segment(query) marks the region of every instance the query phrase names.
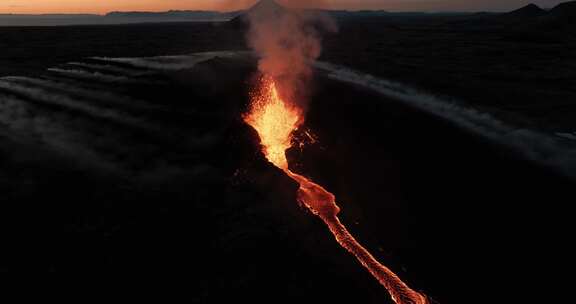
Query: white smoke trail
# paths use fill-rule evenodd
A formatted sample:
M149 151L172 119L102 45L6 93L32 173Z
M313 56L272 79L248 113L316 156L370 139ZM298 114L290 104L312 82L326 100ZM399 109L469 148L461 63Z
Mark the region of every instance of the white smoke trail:
M26 86L34 86L51 92L56 91L68 95L75 96L82 100L87 100L99 103L113 105L118 105L132 109L154 112L166 112L169 108L165 106L152 104L142 100L132 98L124 95L120 95L106 91L86 88L79 85L73 85L58 81L40 79L18 76L8 76L0 78L0 80L4 80L9 82L22 84Z
M324 62L320 62L315 65L319 70L325 72L329 78L336 80L354 84L374 91L451 122L462 128L489 139L503 146L510 147L528 159L551 166L569 176L576 177L576 147L572 145L567 145L544 133L533 130L518 128L500 121L488 113L484 113L472 108L467 108L450 101L440 99L434 96L419 91L406 85L379 78L340 66Z
M138 71L133 69L125 68L104 64L94 64L82 62L70 62L65 65L69 66L81 68L90 71L97 71L101 73L109 73L109 75L114 76L120 75L121 76L132 77L145 75L148 73L144 71Z
M439 98L430 94L424 93L407 85L377 77L334 64L323 62L318 62L314 65L318 70L327 73L328 77L334 80L355 84L383 95L394 99L453 123L459 127L473 132L502 146L510 147L528 159L551 166L570 176L576 177L576 148L572 145L566 143L567 139L576 138L576 136L561 134L555 134L563 139L560 139L539 131L516 127L506 123L485 112L463 106L454 101ZM160 62L150 63L150 58L163 58L175 65L171 68L190 67L190 63L199 60L196 54L182 56L168 56L150 57L144 62L137 61L141 59L122 58L117 60L121 62L137 62L143 67L160 68L164 65ZM225 54L235 57L240 56L254 56L248 52L225 52ZM215 53L201 53L199 57L223 56L219 51ZM115 61L118 59L109 59Z
M572 177L576 177L576 149L572 143L576 137L571 133L561 133L553 135L517 127L503 122L488 113L460 105L456 102L436 97L400 83L380 78L344 67L324 62L319 62L314 66L333 80L354 84L394 99L453 123L461 128L471 131L496 143L512 148L525 157L553 167ZM151 111L155 110L156 105L144 105L138 100L130 100L123 96L120 100L116 94L81 87L82 83L76 86L61 82L22 77L3 77L0 82L4 86L11 82L25 82L46 88L47 93L39 89L26 92L31 99L55 103L76 108L81 103L64 96L50 92L49 86L71 92L77 96L83 96L108 102L115 102L133 104ZM252 52L230 52L212 52L174 56L161 56L141 58L93 58L97 60L122 63L140 68L163 71L169 71L190 68L199 63L216 57L229 58L242 58L255 56ZM30 119L16 119L8 123L10 115L14 115L22 111L11 102L12 107L7 105L7 99L3 98L0 112L2 124L10 124L12 129L31 124ZM121 78L82 71L74 71L71 75L78 75L79 80L89 80L102 78L109 82L135 81L126 76ZM82 106L78 109L104 118L125 120L127 116L118 113L110 114L98 107ZM36 129L56 130L47 125L44 118L37 118ZM24 94L29 88L21 85L18 93ZM129 123L142 126L143 121L136 119ZM8 85L11 89L14 85Z
M135 127L142 129L145 128L150 128L144 120L139 118L135 117L107 108L101 108L73 99L61 94L55 94L46 90L25 86L0 79L0 88L9 92L13 92L26 97L34 101L62 106L66 108L84 112L95 118L105 119Z
M66 127L65 125L75 120L67 115L57 114L48 115L29 105L24 101L11 97L0 95L0 125L12 130L12 135L17 137L18 141L29 139L50 147L59 153L70 156L76 159L80 158L86 163L95 168L110 172L116 171L116 166L100 157L95 151L83 144L81 138L86 138L85 134L78 132L79 128L74 128Z
M139 68L163 71L174 71L192 68L199 63L219 57L220 58L232 58L242 56L248 54L247 52L223 51L221 52L211 52L197 53L185 55L169 56L141 57L143 58L119 58L97 57L91 58L93 59L108 62L113 62L127 64Z
M49 68L48 71L53 72L59 74L70 76L74 78L85 80L92 80L103 81L111 83L137 84L154 84L160 82L149 80L143 80L129 77L121 76L114 76L97 72L89 72L81 70L73 69L53 68Z
M85 119L76 115L56 110L48 110L26 101L0 92L0 129L11 129L10 136L24 142L36 142L72 159L78 160L92 168L111 173L137 177L146 174L150 170L155 170L172 168L177 170L178 166L172 166L169 161L157 156L159 152L149 152L161 149L161 145L154 145L154 141L134 142L129 133L125 132L117 127ZM145 153L154 153L154 160L146 159L146 166L143 166L141 159ZM204 144L208 143L212 138L208 136L196 139ZM182 146L193 147L190 143L183 142Z
M559 133L554 133L559 137L564 139L573 140L571 141L576 141L576 132L567 133L565 132L557 132Z

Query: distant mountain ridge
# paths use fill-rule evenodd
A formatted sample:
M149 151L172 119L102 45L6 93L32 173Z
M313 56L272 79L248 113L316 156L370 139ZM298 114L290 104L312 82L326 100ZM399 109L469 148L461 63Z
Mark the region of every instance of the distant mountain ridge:
M53 26L76 25L102 25L123 24L146 23L183 22L222 22L227 21L241 13L239 12L194 11L184 10L172 10L163 12L146 12L142 11L126 12L110 12L105 15L83 14L0 14L0 26Z
M477 13L466 16L450 23L455 24L470 29L484 29L488 28L497 29L501 29L524 32L527 38L531 32L535 32L543 30L550 32L552 31L568 33L576 33L576 1L570 1L559 4L551 9L544 9L535 4L530 4L515 10L504 13Z
M549 10L542 9L542 8L535 4L530 4L519 9L499 15L500 19L505 19L509 21L531 21L529 20L544 22L550 21L552 19L556 19L556 21L569 22L576 22L576 1L571 1L562 3Z
M576 21L576 1L571 1L569 2L562 3L555 7L550 11L550 16L554 17L555 18L565 18L567 19L571 17L572 21Z
M547 14L548 12L537 5L535 4L529 4L519 9L506 13L502 15L503 17L512 18L528 18L539 17Z
M507 21L532 30L540 29L549 30L560 30L571 33L576 33L576 1L571 1L562 3L549 10L545 10L533 4L500 16Z
M576 33L576 1L571 1L569 2L562 3L551 9L547 15L542 18L542 22L543 26L551 29L555 29L567 31L572 33Z
M102 17L101 15L93 14L58 14L54 13L50 14L24 14L0 13L0 18L5 17L20 18L18 17L30 18L34 17L39 18L64 18L62 17L69 18L89 18Z
M117 12L111 12L105 15L105 17L126 18L205 18L209 19L214 18L229 18L236 13L230 12L205 11L181 10L169 10L171 11L159 12L131 11L127 12L115 11Z
M178 22L197 21L216 22L229 21L233 24L246 26L246 15L251 11L264 9L285 10L282 6L273 0L262 0L249 9L230 12L223 12L204 10L172 10L160 12L134 11L113 11L104 15L86 14L0 14L0 26L7 25L13 26L40 25L108 24L115 24L157 22ZM549 10L543 9L535 4L530 4L516 10L506 13L456 13L440 12L436 13L412 12L390 12L383 10L360 10L356 11L342 10L312 9L308 11L323 13L339 19L344 19L368 17L392 17L438 15L462 15L461 19L450 22L470 27L519 27L552 29L559 29L570 32L576 32L576 1L568 1L560 4Z

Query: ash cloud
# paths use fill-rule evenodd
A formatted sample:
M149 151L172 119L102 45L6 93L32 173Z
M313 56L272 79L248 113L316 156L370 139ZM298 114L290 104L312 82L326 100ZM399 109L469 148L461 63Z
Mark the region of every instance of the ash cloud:
M259 63L259 71L263 74L274 78L279 86L280 93L284 99L296 104L305 109L309 86L313 73L312 64L321 54L321 41L322 33L329 32L335 32L337 28L336 23L326 15L302 8L303 1L283 1L284 6L272 0L264 0L256 4L246 13L250 27L248 35L248 43L260 58ZM322 1L306 1L306 7L322 6Z

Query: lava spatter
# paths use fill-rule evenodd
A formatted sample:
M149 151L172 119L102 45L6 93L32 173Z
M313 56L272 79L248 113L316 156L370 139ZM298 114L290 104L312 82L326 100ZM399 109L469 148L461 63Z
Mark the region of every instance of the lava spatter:
M338 217L340 210L336 202L335 196L321 186L303 176L290 171L288 161L286 157L286 150L292 146L292 134L304 121L302 109L282 100L275 82L271 77L263 77L258 87L252 97L250 112L244 117L245 122L254 128L260 136L264 154L269 161L298 183L300 187L297 194L298 200L325 223L340 245L350 253L377 279L379 283L387 289L394 301L398 304L428 304L427 298L422 294L411 289L393 272L388 268L380 263L361 245L357 241L340 221Z

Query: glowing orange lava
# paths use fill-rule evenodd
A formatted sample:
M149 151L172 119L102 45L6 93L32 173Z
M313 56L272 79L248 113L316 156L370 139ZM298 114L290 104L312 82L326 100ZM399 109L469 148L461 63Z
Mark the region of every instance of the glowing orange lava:
M245 122L253 127L259 134L263 148L263 152L269 161L282 170L300 185L298 192L298 200L313 213L321 218L328 227L340 245L356 257L361 264L387 289L394 301L398 304L427 304L428 302L425 296L411 289L394 273L388 268L378 262L365 248L360 245L341 222L338 217L340 210L336 203L334 195L319 185L302 176L290 171L285 152L292 146L292 133L303 123L303 114L300 109L283 101L278 92L275 82L269 78L263 78L259 90L252 98L251 111L244 118Z

